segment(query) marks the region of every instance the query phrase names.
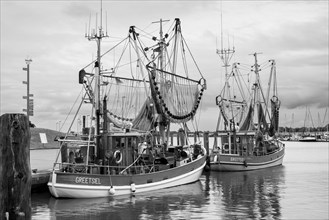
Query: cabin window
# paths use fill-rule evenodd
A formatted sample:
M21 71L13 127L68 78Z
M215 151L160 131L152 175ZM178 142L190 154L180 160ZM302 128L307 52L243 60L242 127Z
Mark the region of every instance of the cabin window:
M84 145L80 145L82 146L69 147L66 152L68 156L68 161L66 162L73 163L86 163L87 161L88 146ZM88 163L94 163L95 155L95 146L91 145L89 148L89 152Z
M113 144L114 148L121 148L122 147L123 149L124 145L124 138L122 137L117 137L113 139Z
M136 137L117 137L113 139L113 144L114 148L124 148L126 147L131 148L136 148L137 146L137 141Z
M253 144L253 136L241 136L241 146L242 146L241 150L244 154L251 155L252 155L253 147L252 148Z
M240 143L240 137L236 137L236 142L239 143Z
M223 145L227 143L227 145L229 141L228 140L228 136L223 136L222 139L222 143Z

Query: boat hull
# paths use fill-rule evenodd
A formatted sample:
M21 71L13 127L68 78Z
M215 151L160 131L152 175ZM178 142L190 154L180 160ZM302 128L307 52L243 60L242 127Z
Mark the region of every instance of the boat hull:
M308 138L302 138L298 140L301 142L315 142L318 140L315 138L310 137Z
M203 156L198 159L184 165L166 170L146 174L126 175L110 175L88 174L65 173L63 172L53 171L48 183L48 187L52 195L57 198L93 198L115 196L126 195L145 192L162 189L195 182L199 179L206 163L206 156Z
M33 192L36 191L47 189L47 184L49 180L50 174L51 176L51 171L49 170L44 170L42 171L32 172L32 180L31 189Z
M283 147L281 150L274 153L268 155L258 156L247 156L245 157L237 155L219 155L219 157L218 161L214 161L210 162L210 169L213 171L248 171L267 168L282 165L285 152Z

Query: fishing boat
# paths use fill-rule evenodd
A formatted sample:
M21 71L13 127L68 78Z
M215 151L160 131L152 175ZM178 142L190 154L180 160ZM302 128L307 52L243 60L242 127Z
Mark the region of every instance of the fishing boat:
M176 18L169 28L169 20L162 20L151 23L152 33L156 33L153 26L157 26L158 37L153 36L145 31L134 26L130 27L127 36L105 52L101 54L101 41L108 34L100 27L98 31L88 31L86 37L90 40L95 40L97 44L97 59L79 71L79 82L83 88L82 99L68 132L77 119L79 112L85 104L89 107L91 114L82 116L82 134L72 137L66 136L57 140L61 145L61 150L56 160L47 186L54 198L85 198L112 197L122 195L129 195L192 183L198 181L206 162L206 152L200 141L190 143L187 137L189 123L195 123L195 116L198 112L203 93L206 88L206 82L197 66L182 34L180 19ZM171 132L175 127L179 130L176 144ZM166 25L168 31L163 30ZM193 78L196 74L200 78ZM88 71L90 67L92 72Z
M247 171L277 166L282 164L285 152L284 144L278 139L277 134L278 129L280 100L278 99L277 88L275 61L271 60L260 67L257 60L257 53L252 54L255 60L252 70L248 69L249 65L245 65L238 63L233 63L231 72L227 71L230 66L230 61L235 51L234 47L233 49L221 49L217 51L223 62L225 69L225 83L221 92L216 98L216 104L219 108L219 115L215 135L214 147L210 155L210 167L212 171ZM266 69L270 69L269 79L268 84L262 84L260 78L259 72ZM268 86L266 92L264 86ZM243 72L247 69L248 73Z

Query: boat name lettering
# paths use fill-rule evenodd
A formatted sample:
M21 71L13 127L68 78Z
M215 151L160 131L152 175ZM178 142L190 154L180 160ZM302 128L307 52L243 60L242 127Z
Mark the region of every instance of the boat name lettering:
M239 162L243 162L244 160L244 158L240 158L232 157L231 156L230 161Z
M100 185L101 183L100 178L83 177L82 177L76 177L75 180L76 183L87 184L91 184Z

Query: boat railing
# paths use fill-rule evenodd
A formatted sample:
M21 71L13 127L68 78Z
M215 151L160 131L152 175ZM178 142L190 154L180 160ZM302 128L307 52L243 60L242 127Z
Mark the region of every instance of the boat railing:
M285 144L280 141L281 140L275 139L271 139L273 140L269 140L265 141L265 144L261 147L255 148L254 150L254 154L255 156L259 156L270 155L278 152L285 148Z
M277 139L273 139L271 140L267 140L262 142L262 145L258 145L257 147L252 147L255 145L252 143L242 143L244 144L239 143L236 147L229 149L228 144L229 143L224 143L222 147L223 148L217 147L213 149L213 153L220 153L221 155L240 156L252 156L252 155L256 156L260 156L269 155L277 152L281 150L285 147L284 143Z
M165 164L157 164L135 165L128 168L126 167L128 166L117 166L103 165L95 164L75 163L68 163L65 162L61 163L55 163L54 165L56 172L75 173L85 174L106 175L119 175L140 174L149 173L164 170L169 168L169 165Z

